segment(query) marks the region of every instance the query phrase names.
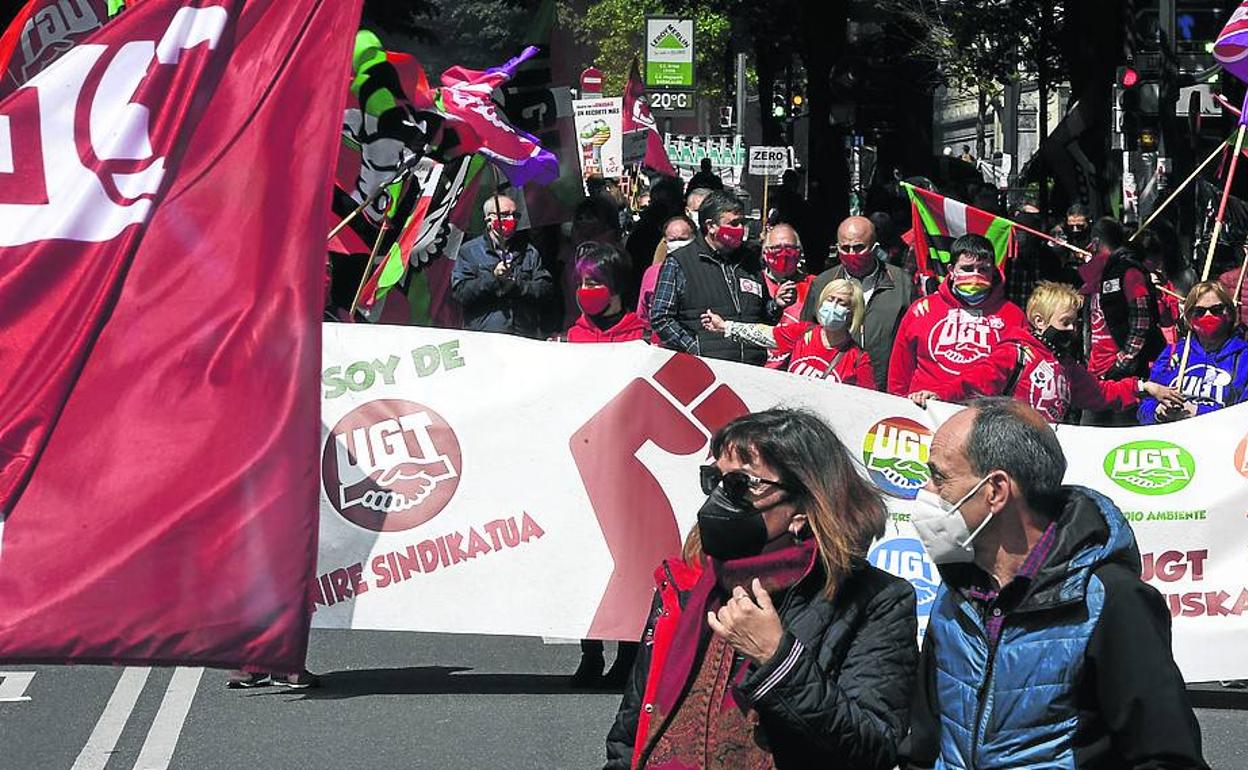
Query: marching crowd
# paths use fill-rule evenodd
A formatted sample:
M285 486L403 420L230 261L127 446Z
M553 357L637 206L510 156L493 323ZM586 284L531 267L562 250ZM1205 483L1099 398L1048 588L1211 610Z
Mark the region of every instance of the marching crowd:
M1214 281L1198 281L1182 294L1167 274L1161 240L1147 232L1133 242L1111 217L1090 222L1086 209L1073 205L1057 232L1079 250L1050 246L1024 234L1014 259L999 265L992 243L980 235L965 235L953 241L944 277L916 277L904 256L883 248L872 218L854 216L841 221L824 272L809 274L798 221L772 215L755 242L741 201L730 192L692 186L679 209L679 188L663 180L652 186L649 203L627 235L623 235L621 205L606 187L577 206L565 258L549 267L536 246L517 233L517 203L503 193L485 202L486 234L463 245L451 279L450 292L462 308L465 329L550 337L549 308L565 298L555 337L573 342L615 342L641 339L681 352L779 369L801 376L885 391L925 404L931 398L960 403L978 396L1008 395L1028 403L1050 421L1112 426L1169 422L1235 404L1248 398L1248 364L1242 272L1232 267Z
M924 405L932 398L969 405L937 429L929 451L930 480L910 519L942 579L921 647L917 643L916 597L909 583L871 566L863 557L888 520L882 493L855 471L852 456L829 425L813 413L779 408L739 418L715 433L700 481L706 497L682 551L658 569L652 608L640 643L625 643L605 675L603 643L586 639L573 686L622 686L624 697L607 738L607 768L1204 768L1200 731L1170 647L1170 617L1160 595L1140 579L1140 554L1130 527L1113 501L1087 488L1062 486L1067 464L1051 424L1126 425L1179 420L1248 400L1248 360L1235 270L1179 293L1164 270L1164 251L1149 233L1133 242L1114 219L1089 220L1086 210L1072 206L1056 233L1075 250L1026 239L1003 266L987 238L967 234L953 241L943 277L916 277L901 248L883 246L878 218L852 216L840 222L825 271L809 273L799 217L767 216L755 240L742 201L726 190L658 181L638 217L631 217L607 184L577 206L562 258L552 262L518 230L518 202L502 193L484 202L486 234L463 245L449 284L466 328L578 343L645 341L684 353L783 370L798 376L889 392ZM553 329L551 307L565 311Z

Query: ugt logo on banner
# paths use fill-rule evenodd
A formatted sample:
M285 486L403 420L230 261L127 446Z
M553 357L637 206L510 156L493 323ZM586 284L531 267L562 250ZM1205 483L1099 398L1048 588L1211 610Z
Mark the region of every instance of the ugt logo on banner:
M1170 494L1181 490L1189 484L1195 474L1196 464L1192 454L1182 447L1167 441L1145 440L1127 443L1111 451L1106 457L1103 464L1106 475L1121 487L1129 491L1144 495L1155 496Z
M932 434L926 426L908 418L894 417L881 420L870 428L863 440L863 460L871 480L888 494L907 499L915 499L918 490L925 486L930 476L927 464Z
M388 532L408 530L425 523L440 513L450 501L458 487L462 462L461 448L455 433L438 413L426 406L406 400L375 400L355 408L337 423L326 438L322 459L322 478L326 495L333 506L347 520L365 529Z

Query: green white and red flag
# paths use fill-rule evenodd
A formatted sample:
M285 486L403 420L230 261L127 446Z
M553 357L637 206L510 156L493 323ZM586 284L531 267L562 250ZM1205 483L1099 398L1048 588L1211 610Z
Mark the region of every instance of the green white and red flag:
M1014 222L931 191L902 183L911 201L914 242L918 273L922 276L945 276L952 260L951 247L954 240L966 234L982 235L992 242L996 255L996 265L1004 272L1005 261L1013 258L1016 246Z

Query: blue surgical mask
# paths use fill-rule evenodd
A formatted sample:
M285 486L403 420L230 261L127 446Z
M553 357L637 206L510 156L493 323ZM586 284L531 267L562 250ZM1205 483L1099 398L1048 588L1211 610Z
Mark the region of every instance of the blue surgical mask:
M839 331L845 329L850 323L851 309L834 301L829 300L822 303L819 308L817 314L820 325L831 331Z

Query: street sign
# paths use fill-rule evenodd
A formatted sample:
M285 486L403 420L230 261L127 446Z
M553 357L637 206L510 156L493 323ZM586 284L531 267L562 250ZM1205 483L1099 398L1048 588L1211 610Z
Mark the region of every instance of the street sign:
M645 80L646 88L667 87L690 89L694 88L694 20L665 16L647 16L646 21Z
M598 97L602 95L603 79L603 73L595 67L590 66L582 72L580 79L581 91L581 98L587 98Z
M683 91L664 89L649 90L648 97L652 113L664 117L691 117L695 114L696 104L695 93L691 91Z
M748 149L747 173L760 176L777 176L794 167L793 157L794 152L792 147L777 147L755 146Z
M644 162L650 133L649 129L641 129L622 133L622 162L625 167L630 167Z

